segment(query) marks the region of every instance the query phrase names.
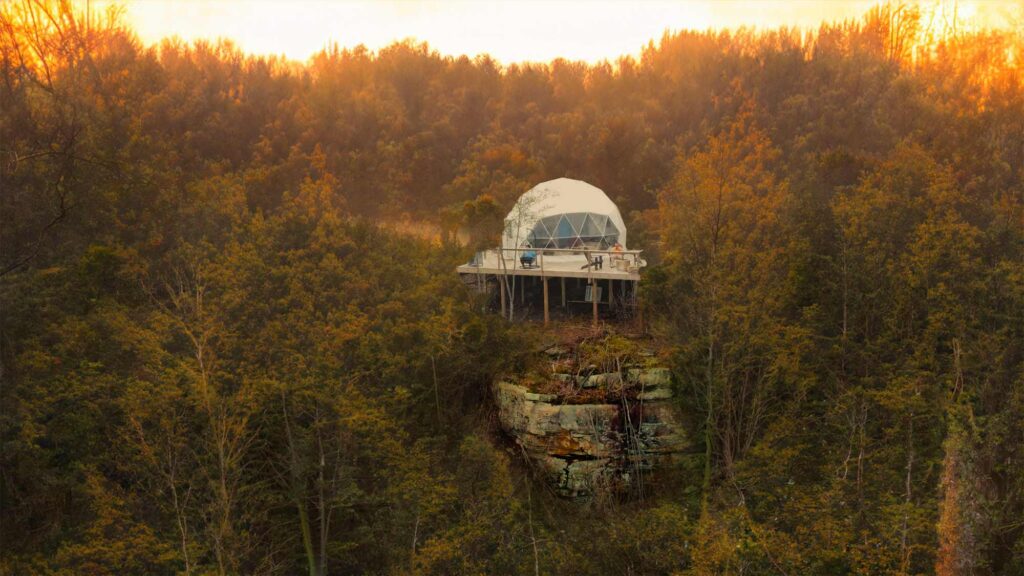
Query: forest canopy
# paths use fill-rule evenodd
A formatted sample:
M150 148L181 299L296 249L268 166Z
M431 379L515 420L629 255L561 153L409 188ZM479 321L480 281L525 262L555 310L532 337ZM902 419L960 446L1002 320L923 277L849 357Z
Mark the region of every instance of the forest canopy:
M488 57L443 56L424 44L406 40L379 50L327 48L304 63L243 53L228 41L144 45L117 9L90 13L66 0L16 0L0 5L0 572L12 574L1023 574L1024 559L1024 28L969 31L932 23L918 4L881 3L858 20L798 29L667 32L636 56L595 64L567 61L501 64ZM475 249L497 243L501 215L533 184L559 176L584 180L606 191L626 217L631 247L643 248L649 261L641 294L649 330L676 376L679 406L697 443L663 490L640 500L573 503L547 493L495 429L489 384L518 366L541 328L489 315L453 272Z

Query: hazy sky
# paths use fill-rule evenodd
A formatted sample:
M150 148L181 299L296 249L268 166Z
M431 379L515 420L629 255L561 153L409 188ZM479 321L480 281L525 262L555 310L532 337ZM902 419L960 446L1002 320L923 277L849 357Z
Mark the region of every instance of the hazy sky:
M824 21L861 17L875 2L870 0L684 0L678 1L650 0L586 2L582 0L444 1L241 0L129 0L126 4L127 17L147 44L172 35L187 40L224 37L233 39L245 52L282 55L302 61L332 41L345 48L363 44L375 50L396 40L413 38L424 41L443 54L489 54L505 63L527 60L546 61L558 57L593 61L636 53L651 39L658 40L665 29L737 27L741 26L774 27L785 25L814 28ZM978 25L999 25L1023 0L921 0L925 5L957 5L961 15L972 18ZM93 1L93 7L107 2Z

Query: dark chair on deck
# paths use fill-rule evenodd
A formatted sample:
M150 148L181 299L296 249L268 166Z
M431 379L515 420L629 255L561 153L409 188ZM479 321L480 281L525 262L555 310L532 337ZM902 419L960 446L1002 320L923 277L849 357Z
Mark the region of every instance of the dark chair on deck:
M532 250L527 250L520 255L520 263L523 268L532 268L536 266L536 258L537 260L536 252Z

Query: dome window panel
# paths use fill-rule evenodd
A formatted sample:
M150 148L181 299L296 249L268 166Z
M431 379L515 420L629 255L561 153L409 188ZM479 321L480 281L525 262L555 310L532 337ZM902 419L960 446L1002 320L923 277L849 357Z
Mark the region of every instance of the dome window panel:
M591 214L588 214L581 231L581 236L599 236L603 234L603 227L599 227L595 221L595 215Z
M545 249L555 248L564 249L609 249L619 241L619 229L606 215L583 212L554 215L538 220L526 239L530 246Z
M547 237L551 237L554 230L557 224L558 216L551 216L542 219L537 222L537 227L539 227L544 231L543 235Z
M566 215L574 231L574 233L578 235L582 233L582 229L587 215L586 213L572 213Z
M614 236L618 237L620 232L615 224L610 220L608 220L604 232L604 236Z
M571 238L577 235L573 229L568 219L563 214L558 222L557 228L555 232L554 236L558 238Z
M551 234L547 227L542 220L535 223L535 224L531 233L532 238L531 243L537 246L543 246L551 238Z

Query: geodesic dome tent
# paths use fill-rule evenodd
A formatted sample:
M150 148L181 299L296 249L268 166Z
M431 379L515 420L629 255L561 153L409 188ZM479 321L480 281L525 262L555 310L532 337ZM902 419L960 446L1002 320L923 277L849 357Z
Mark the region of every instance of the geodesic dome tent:
M617 242L626 247L626 228L618 208L602 190L585 182L566 178L560 178L538 184L521 196L506 218L502 244L503 248L522 248L527 246L538 249L609 249Z

